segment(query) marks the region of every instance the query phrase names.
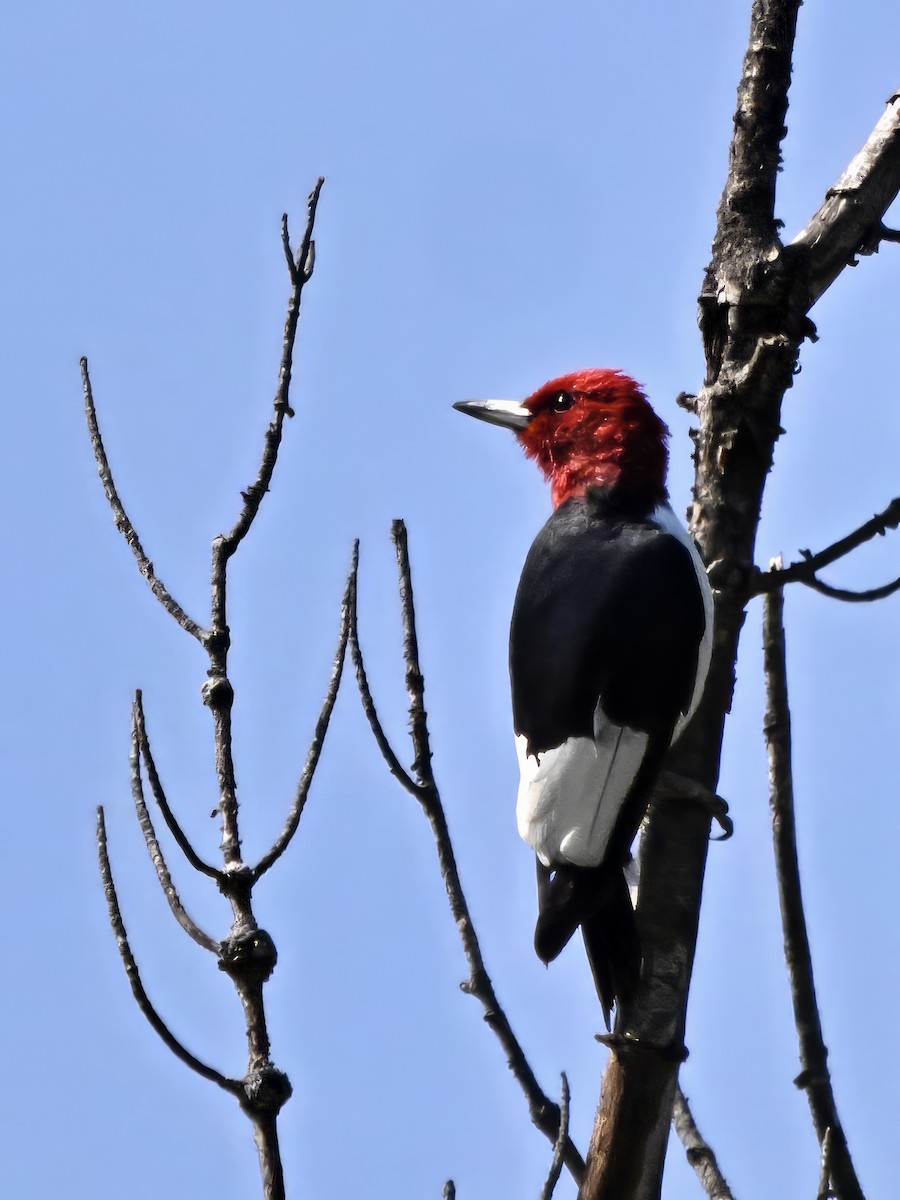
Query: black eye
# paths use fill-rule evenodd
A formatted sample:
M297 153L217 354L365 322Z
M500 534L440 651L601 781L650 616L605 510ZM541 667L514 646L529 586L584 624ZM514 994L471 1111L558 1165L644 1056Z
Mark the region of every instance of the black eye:
M562 412L566 411L572 407L574 403L574 396L569 391L561 391L554 396L550 406L553 412Z

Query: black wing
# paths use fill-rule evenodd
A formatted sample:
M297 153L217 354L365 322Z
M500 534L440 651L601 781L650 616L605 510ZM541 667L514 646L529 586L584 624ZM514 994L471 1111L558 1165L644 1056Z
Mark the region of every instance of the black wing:
M697 671L698 653L706 625L702 595L690 552L680 540L645 519L631 520L603 513L588 500L573 500L556 510L537 537L527 557L514 606L511 631L510 657L515 731L527 737L530 752L538 753L560 745L571 736L593 736L597 703L611 722L669 740L679 716L689 709Z

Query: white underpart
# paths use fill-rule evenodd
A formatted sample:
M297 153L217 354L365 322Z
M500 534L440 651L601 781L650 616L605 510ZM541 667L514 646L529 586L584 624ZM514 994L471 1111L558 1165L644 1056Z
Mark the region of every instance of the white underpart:
M560 746L533 757L526 754L527 739L521 734L516 739L520 771L517 813L518 832L547 867L564 861L581 866L593 866L602 862L615 823L645 755L649 739L646 733L609 722L599 703L594 716L594 737L572 737ZM661 529L679 539L690 552L703 597L706 629L698 651L697 678L688 711L678 721L673 740L679 735L696 708L702 694L711 655L713 608L706 572L693 541L667 504L660 504L650 519Z

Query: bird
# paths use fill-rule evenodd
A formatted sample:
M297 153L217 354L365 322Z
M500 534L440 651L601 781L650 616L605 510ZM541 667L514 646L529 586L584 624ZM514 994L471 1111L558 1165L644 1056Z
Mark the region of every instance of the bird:
M519 834L536 854L538 906L534 943L537 956L547 965L559 955L579 926L606 1024L633 999L640 977L641 949L626 873L634 842L667 751L689 721L700 700L710 660L713 623L712 595L703 563L691 536L670 507L667 486L669 431L633 378L616 369L588 369L555 377L523 400L464 400L453 406L463 413L510 430L550 484L553 511L527 553L513 607L509 655L513 720L520 774L516 811Z

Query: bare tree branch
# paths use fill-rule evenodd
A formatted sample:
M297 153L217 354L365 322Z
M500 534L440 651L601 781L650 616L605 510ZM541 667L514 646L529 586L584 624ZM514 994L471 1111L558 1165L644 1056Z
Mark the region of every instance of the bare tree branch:
M260 928L253 912L252 889L257 879L281 856L295 833L319 757L338 689L349 633L349 586L345 592L339 643L326 696L286 828L255 870L242 861L232 739L233 688L228 677L227 564L252 526L275 469L285 415L290 416L289 392L302 289L312 274L314 258L312 236L316 208L323 181L319 179L309 199L306 230L295 262L290 250L287 217L281 224L292 287L285 324L278 386L256 478L243 495L243 504L233 529L212 542L211 627L205 631L188 619L156 578L116 493L97 427L86 361L81 364L91 436L103 484L119 525L159 599L178 621L200 640L209 657L209 671L201 696L213 714L215 759L219 790L224 870L210 866L197 855L169 807L157 773L145 727L141 696L137 692L133 713L132 744L132 789L141 827L160 882L178 921L195 940L218 954L218 967L232 979L244 1012L248 1054L247 1072L241 1081L229 1080L193 1057L172 1035L148 1001L127 942L110 870L102 810L98 817L98 839L101 867L112 923L135 996L144 1014L173 1052L194 1070L236 1095L253 1125L265 1200L285 1200L285 1189L276 1118L292 1091L288 1077L272 1063L262 988L278 962L272 936ZM214 880L231 905L233 921L228 937L219 943L205 934L187 914L173 886L144 798L141 761L154 796L174 838L193 867Z
M757 572L751 586L750 595L765 594L782 588L786 585L795 582L800 582L823 591L828 587L816 578L819 571L839 560L875 537L886 533L888 529L896 529L900 523L900 498L894 498L884 510L865 522L852 532L816 554L802 550L802 561L795 562L786 567L771 566L767 572ZM887 585L890 589L896 585Z
M843 219L843 209L831 211L811 242L785 248L779 236L775 199L799 0L754 0L731 144L728 174L717 213L717 229L700 296L700 322L707 366L705 383L688 406L696 415L694 500L690 525L709 570L716 600L713 653L703 698L693 720L669 754L668 768L714 791L718 777L725 718L731 708L738 648L754 561L756 539L763 494L781 429L781 405L796 372L800 345L816 333L808 314L811 304L846 262L838 253L826 267L817 248L829 245L827 223ZM604 1082L580 1200L658 1200L679 1059L683 1053L686 1006L694 955L709 832L709 818L696 808L676 816L671 805L655 805L647 820L641 850L641 883L637 914L643 957L640 988L620 1032L624 1049L612 1051ZM900 178L900 140L882 137L870 160L879 179ZM857 226L871 230L897 192L892 182L865 187L867 210Z
M86 414L89 432L101 482L113 514L116 527L126 540L134 555L141 573L149 584L153 593L165 609L181 627L202 643L206 633L180 606L156 574L153 563L145 553L136 531L120 499L102 440L94 402L87 358L82 356L80 363Z
M133 708L131 754L131 785L138 820L152 862L156 870L159 881L173 914L180 925L196 943L217 955L220 950L220 944L197 925L185 910L172 881L163 853L157 839L144 797L141 773L141 764L138 701Z
M238 811L231 731L233 690L227 676L227 657L230 640L227 618L227 569L229 561L250 529L270 484L277 460L285 416L291 416L290 395L294 349L300 313L302 290L312 273L312 237L318 201L325 180L319 177L308 200L306 229L297 258L290 270L292 289L285 320L278 384L274 399L274 415L266 431L259 469L255 479L242 494L243 506L231 532L217 537L213 542L211 573L211 627L203 641L210 658L209 678L204 687L204 700L213 714L216 767L220 791L219 809L222 821L222 848L227 868L236 873L245 867L241 857ZM282 222L283 238L288 236L286 216Z
M402 617L406 687L409 695L409 718L413 747L415 780L404 771L387 741L372 703L359 649L355 605L352 610L350 636L363 703L382 753L400 783L417 798L430 824L436 845L440 869L453 918L460 936L471 974L461 985L461 990L479 1000L484 1011L484 1019L500 1042L509 1067L525 1095L533 1123L554 1145L561 1136L561 1109L543 1092L498 1000L486 968L459 875L445 814L432 768L424 695L424 680L419 663L414 602L405 522L398 520L392 523L392 536L397 556ZM563 1161L576 1183L581 1181L585 1164L576 1146L566 1134L563 1140Z
M297 830L322 750L339 689L351 626L351 595L355 594L358 565L358 540L354 545L350 570L342 602L340 633L327 690L287 822L283 831L272 847L260 860L252 872L254 881L259 879L281 856L287 848Z
M673 1125L685 1149L687 1160L696 1173L708 1200L734 1200L733 1194L720 1170L715 1154L698 1129L687 1099L679 1085L676 1090L673 1112Z
M381 722L372 696L358 634L357 579L354 577L351 595L350 649L363 708L377 745L391 773L406 790L418 799L420 792L420 786L404 768L392 747Z
M169 805L158 774L146 729L142 701L142 693L139 688L135 694L135 702L133 712L134 727L137 733L140 750L153 796L173 837L187 860L194 869L217 882L221 882L222 872L199 857L180 825Z
M764 655L767 701L764 729L769 762L770 804L786 960L790 982L795 1021L799 1039L802 1070L795 1083L806 1090L816 1134L824 1153L828 1138L828 1164L837 1200L863 1200L863 1192L858 1181L837 1112L827 1061L827 1052L822 1033L798 867L792 776L791 725L786 669L782 590L767 594L764 611Z
M244 503L235 526L222 540L227 560L232 555L251 527L264 496L268 490L275 467L282 434L284 417L294 415L290 400L294 348L299 320L302 289L312 276L311 250L313 232L318 202L325 179L319 177L308 199L306 228L296 260L291 261L287 217L284 213L282 220L282 231L293 289L289 302L285 322L278 384L274 400L274 417L266 432L263 451L256 479L241 493Z
M887 598L900 590L900 577L888 583L879 587L858 591L838 588L831 586L816 578L805 582L808 587L830 598L845 602L872 602Z
M884 228L881 218L900 190L900 92L888 98L886 109L864 145L828 192L822 205L807 225L793 241L790 249L804 254L809 304L814 303L858 253L871 253L879 240L897 240L893 232Z
M284 213L282 216L281 225L282 245L290 278L292 283L296 284L296 265L293 252L291 246L290 238L288 214Z
M832 1187L831 1156L831 1130L829 1127L825 1132L821 1147L820 1160L820 1176L816 1200L834 1200L835 1194Z
M752 262L778 245L775 203L777 176L782 164L781 145L784 138L797 16L801 0L753 0L749 37L739 85L727 179L719 204L711 262L702 291L712 306L724 301L732 305L746 289ZM706 330L708 351L717 359L725 344L710 346Z
M240 1081L228 1078L199 1060L182 1045L159 1016L149 999L143 986L137 965L130 948L116 893L108 852L107 839L103 807L97 807L97 840L100 869L109 912L110 921L133 994L141 1011L151 1026L172 1053L200 1076L215 1083L229 1093L242 1100L244 1088Z
M551 1200L562 1171L569 1129L569 1114L570 1092L567 1076L563 1071L561 1080L560 1128L555 1144L549 1172L540 1196L540 1200Z
M437 790L433 773L426 710L424 704L424 679L419 665L418 644L406 526L402 520L394 520L392 524L392 538L397 556L403 635L403 652L406 669L405 681L409 698L409 714L412 744L414 753L413 769L421 787Z

